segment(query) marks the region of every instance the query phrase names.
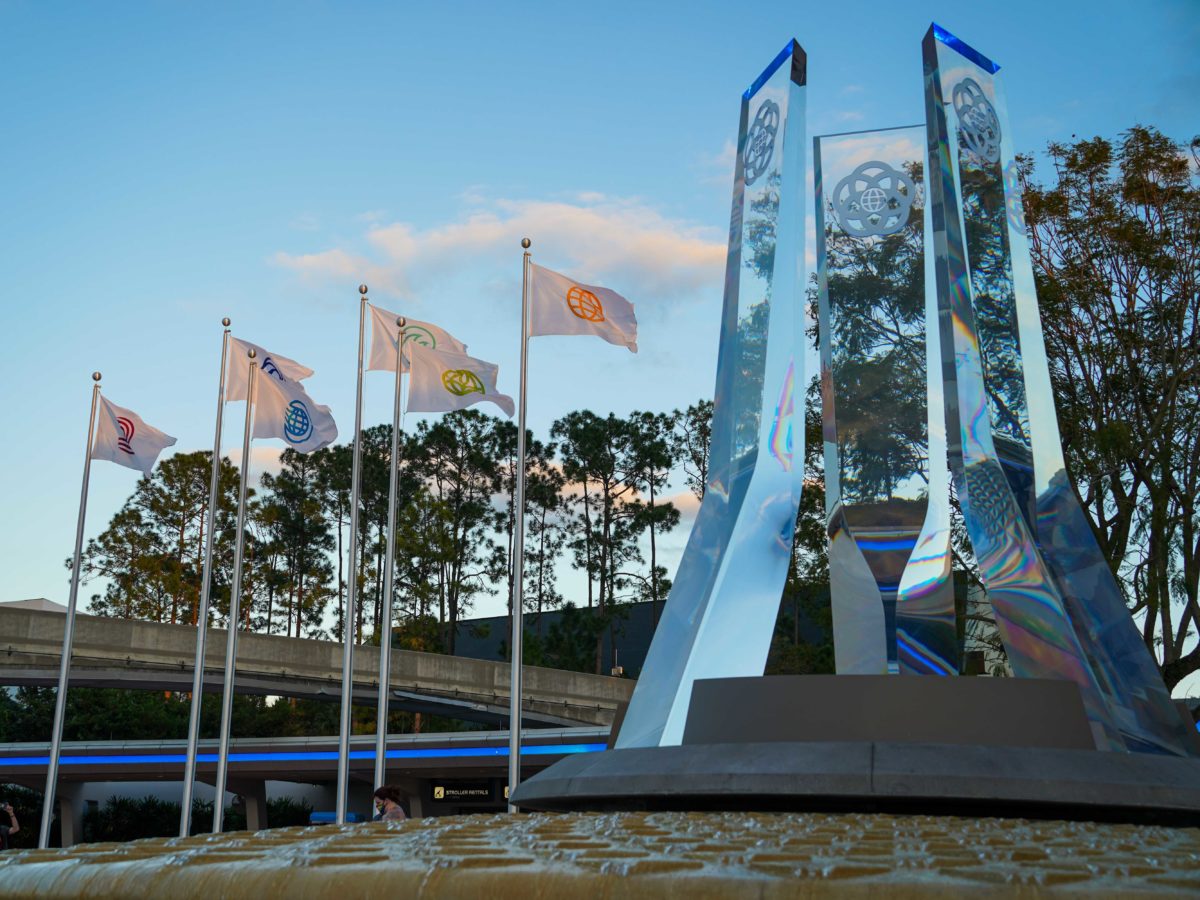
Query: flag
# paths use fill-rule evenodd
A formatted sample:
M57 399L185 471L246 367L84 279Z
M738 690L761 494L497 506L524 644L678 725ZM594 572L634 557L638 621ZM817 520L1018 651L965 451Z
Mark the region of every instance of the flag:
M175 445L176 439L148 425L133 412L115 405L101 394L98 422L91 454L92 459L112 461L149 475L162 449Z
M437 350L415 345L411 353L412 358L407 409L412 412L442 412L463 409L484 400L492 402L511 417L514 412L514 403L510 396L498 393L496 386L498 366L463 354Z
M226 401L246 400L248 377L248 351L253 348L256 352L256 362L264 379L270 378L277 381L286 381L297 382L311 376L313 370L281 355L271 353L261 346L241 339L231 338L231 349L227 366L226 389Z
M578 283L561 274L531 263L530 288L531 314L530 335L570 335L591 334L637 353L637 324L633 306L628 300L610 289Z
M279 379L260 373L257 383L253 433L254 438L280 438L299 453L310 453L329 445L336 439L338 432L329 407L314 403L299 382Z
M398 315L370 304L372 320L371 345L367 369L374 371L395 371L396 345L399 328L396 323ZM414 344L437 350L444 350L462 354L467 352L467 346L437 326L407 317L401 365L403 371L410 371L409 346Z

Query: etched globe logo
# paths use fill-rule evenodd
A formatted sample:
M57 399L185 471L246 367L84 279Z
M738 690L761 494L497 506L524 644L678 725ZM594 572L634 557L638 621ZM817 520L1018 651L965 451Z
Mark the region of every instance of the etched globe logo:
M285 411L284 416L284 438L290 442L297 444L302 443L311 436L313 429L311 418L305 404L299 400L293 400Z
M915 196L915 187L908 175L881 161L871 161L861 165L838 183L831 196L831 205L837 221L844 232L855 237L885 236L897 233L906 226Z
M887 196L884 191L876 187L870 187L861 194L859 202L860 208L865 211L873 213L882 210L887 204Z
M578 286L572 286L567 293L566 299L569 310L577 317L587 321L597 323L605 321L603 305L597 296L592 292Z
M781 116L778 104L770 100L765 100L759 108L754 121L747 135L743 167L744 182L746 186L750 186L768 170L773 157L773 153Z
M973 154L988 163L999 162L1001 131L998 116L981 87L974 79L967 77L957 84L952 90L952 103L958 118L958 131L961 143Z
M443 372L441 378L443 385L447 391L456 396L465 396L472 393L485 394L485 389L481 380L475 373L468 369L452 369Z

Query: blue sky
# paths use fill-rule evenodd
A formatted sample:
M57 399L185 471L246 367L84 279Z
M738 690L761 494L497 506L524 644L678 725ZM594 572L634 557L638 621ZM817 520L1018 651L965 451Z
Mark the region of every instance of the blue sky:
M440 323L501 368L500 388L515 395L521 236L530 236L536 262L621 291L638 305L641 352L636 356L593 339L540 337L531 345L530 424L540 435L570 408L625 412L681 407L712 393L736 125L741 92L793 35L809 51L809 135L922 122L920 39L933 19L1001 63L1016 146L1040 152L1048 141L1117 133L1140 122L1183 140L1200 130L1195 97L1200 96L1200 2L829 3L523 4L271 3L45 3L0 1L0 70L4 99L0 165L0 295L5 313L2 362L9 426L0 447L0 601L43 595L63 602L77 506L91 370L102 370L106 396L179 438L178 451L210 448L222 315L233 317L235 333L314 367L313 399L331 405L345 437L352 429L358 282L384 307ZM93 468L87 535L96 535L135 486L136 472L100 463ZM366 424L390 417L389 375L367 375ZM240 440L240 406L230 406L226 451Z

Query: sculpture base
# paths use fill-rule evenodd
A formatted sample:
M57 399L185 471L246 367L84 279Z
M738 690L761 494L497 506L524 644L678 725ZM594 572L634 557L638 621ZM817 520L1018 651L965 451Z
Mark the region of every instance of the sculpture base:
M523 808L541 810L761 810L926 813L1200 825L1200 759L1093 750L1077 691L1070 683L974 678L940 679L857 676L773 677L697 681L682 745L614 750L564 759L522 784L512 798Z

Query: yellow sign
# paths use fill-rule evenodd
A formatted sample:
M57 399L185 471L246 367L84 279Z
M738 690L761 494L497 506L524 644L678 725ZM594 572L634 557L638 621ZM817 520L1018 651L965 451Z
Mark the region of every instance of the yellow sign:
M434 786L433 793L434 799L444 799L445 795L445 787L438 785L440 786Z
M487 393L481 380L475 373L468 369L457 369L455 370L447 370L442 373L441 379L445 389L455 396L464 396L468 394L477 392L481 394Z
M575 284L567 292L567 304L572 314L587 321L599 323L605 321L604 310L601 302L595 294Z

